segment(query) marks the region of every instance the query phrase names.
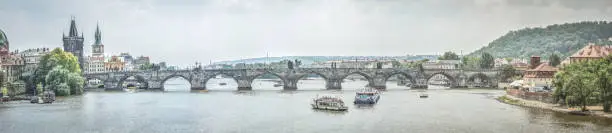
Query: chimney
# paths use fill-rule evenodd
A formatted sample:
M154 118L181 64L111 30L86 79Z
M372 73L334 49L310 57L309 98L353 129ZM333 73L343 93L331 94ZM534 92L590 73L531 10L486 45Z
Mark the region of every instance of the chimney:
M538 56L532 56L530 62L530 64L529 69L533 69L540 65L541 61L540 63L540 57Z

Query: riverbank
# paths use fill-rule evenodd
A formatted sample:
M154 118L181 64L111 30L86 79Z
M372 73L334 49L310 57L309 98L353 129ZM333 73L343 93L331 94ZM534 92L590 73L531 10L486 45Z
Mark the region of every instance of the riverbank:
M567 107L556 104L545 103L543 102L531 100L527 100L520 98L515 97L511 95L504 95L497 98L496 99L501 102L512 105L520 106L524 107L535 108L554 111L564 113L576 115L583 115L599 117L607 118L612 119L612 113L607 113L603 112L601 107L599 106L593 106L587 107L587 108L592 111L585 112L581 112L579 108L567 108Z

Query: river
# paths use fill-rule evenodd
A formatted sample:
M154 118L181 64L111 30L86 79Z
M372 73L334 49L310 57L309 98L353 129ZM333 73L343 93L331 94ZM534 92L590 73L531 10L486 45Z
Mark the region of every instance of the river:
M322 80L305 80L298 83L299 91L282 92L280 87L272 87L272 82L260 81L253 83L254 91L240 93L235 91L236 84L230 79L222 79L210 82L207 86L211 91L207 93L189 92L187 83L182 80L172 80L165 84L166 92L89 92L81 96L62 98L52 104L30 104L26 101L15 101L0 105L0 133L31 133L35 132L56 133L125 133L218 132L273 133L304 133L323 132L346 133L388 133L399 132L422 133L519 133L523 132L528 133L612 133L612 120L575 116L535 109L514 106L501 103L492 98L504 93L500 90L452 90L437 88L428 89L429 98L419 98L417 90L408 90L395 86L384 92L379 103L373 106L358 106L349 103L349 111L341 112L318 111L310 108L311 99L318 94L332 93L342 95L346 103L352 102L355 88L361 88L366 81L344 82L342 91L331 91L321 90L324 86ZM217 84L221 82L228 82L224 87ZM396 85L389 82L390 86Z

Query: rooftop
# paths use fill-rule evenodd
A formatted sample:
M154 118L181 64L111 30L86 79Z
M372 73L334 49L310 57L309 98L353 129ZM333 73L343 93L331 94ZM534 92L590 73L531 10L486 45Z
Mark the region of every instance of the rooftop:
M589 43L588 45L581 49L570 57L573 58L593 58L604 57L610 55L611 52L612 54L612 48L611 46L607 46L595 45L593 43Z
M545 63L542 63L535 68L534 69L526 70L529 71L543 71L554 72L558 71L558 68L551 66L550 66L548 62L543 62Z

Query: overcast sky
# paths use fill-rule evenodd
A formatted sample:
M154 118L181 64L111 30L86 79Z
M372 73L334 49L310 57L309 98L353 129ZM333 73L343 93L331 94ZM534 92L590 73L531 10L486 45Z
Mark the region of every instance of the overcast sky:
M90 51L96 24L101 26L103 43L107 53L129 52L133 55L148 55L156 61L166 61L171 64L191 65L195 61L206 62L266 56L266 51L272 56L322 55L379 55L438 54L449 50L467 53L475 50L509 31L527 27L588 20L612 20L612 0L180 0L101 0L0 0L0 29L6 32L12 49L20 49L42 47L62 47L62 33L68 32L71 15L75 16L79 32L83 32L86 42L86 52Z

